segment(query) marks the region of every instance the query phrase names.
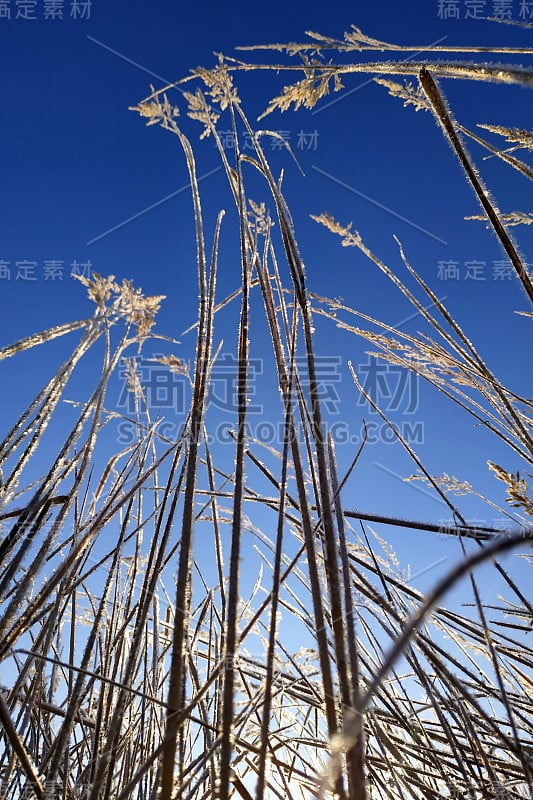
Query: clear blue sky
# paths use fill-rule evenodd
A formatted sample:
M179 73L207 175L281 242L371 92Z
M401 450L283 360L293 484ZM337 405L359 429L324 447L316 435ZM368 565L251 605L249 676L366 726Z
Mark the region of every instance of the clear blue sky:
M166 294L158 330L176 338L195 320L197 299L193 221L184 160L176 139L127 110L155 88L185 75L192 67L214 65L213 51L235 56L234 45L303 41L306 29L340 38L353 22L372 37L420 47L434 43L532 46L531 31L470 17L492 15L499 4L487 1L382 3L229 2L184 4L163 0L149 4L122 0L54 3L64 18L51 18L53 2L0 2L0 58L2 81L0 173L2 177L2 213L0 217L0 341L4 344L43 328L91 314L83 287L69 277L73 262L132 280L149 294ZM352 220L369 246L395 270L402 270L393 233L402 240L409 260L450 308L494 368L519 393L532 396L531 321L512 312L527 309L526 299L514 280L498 279L495 264L505 258L493 236L478 222L462 222L465 215L479 213L477 203L431 115L407 109L364 76L345 80L345 97L329 106L327 98L315 111L272 115L260 124L287 137L306 175L302 177L285 151L270 148L274 170L286 169L285 188L313 292L336 297L393 325L411 316L409 306L362 255L353 249L341 249L337 239L310 220L309 215L327 210L343 223ZM485 459L508 456L478 431L467 417L448 416L447 406L423 385L415 398L422 408L408 418L424 422L424 439L418 449L434 473L452 472L489 490L496 483L486 470ZM396 476L415 471L398 448L381 444L372 449L355 493L345 505L438 520L444 513L424 494L405 488L398 494ZM198 141L200 129L193 121L182 119L197 154L209 243L218 209L229 210L222 237L219 296L238 287L240 271L232 203L221 173L212 141ZM531 97L523 88L442 83L457 119L471 129L479 122L531 129ZM343 371L335 388L344 403L339 416L356 436L363 414L345 368L348 357L364 369L368 361L361 341L318 323L318 352ZM8 392L3 392L4 419L10 420L64 357L63 343L49 347L50 361L28 354L6 368ZM471 151L503 211L532 211L528 181L472 145ZM285 76L252 74L236 78L244 108L253 121L287 80ZM236 351L235 316L222 316L215 337L229 354ZM517 0L499 5L516 23L533 11L533 4ZM516 231L523 253L533 262L533 232L522 227ZM269 355L263 323L258 320L254 358ZM459 277L443 281L438 266L443 261L454 263ZM194 334L187 335L178 354L187 360L194 353ZM420 320L406 321L405 329L415 333ZM352 451L344 448L339 458L346 464ZM458 443L465 444L459 465L456 456ZM480 517L468 499L462 507ZM514 470L522 466L507 460L505 466ZM162 352L155 343L146 354ZM525 55L514 62L531 64Z

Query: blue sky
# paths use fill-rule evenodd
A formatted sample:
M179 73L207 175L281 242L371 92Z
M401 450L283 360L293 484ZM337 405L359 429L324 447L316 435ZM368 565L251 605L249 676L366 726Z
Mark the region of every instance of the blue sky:
M196 318L197 295L193 219L184 160L176 139L127 110L155 88L185 75L192 67L214 65L214 52L272 62L272 55L234 53L234 46L303 40L306 29L338 37L354 23L370 36L421 48L432 43L531 46L531 30L471 18L490 16L499 4L458 0L457 4L433 2L352 4L222 2L184 5L168 1L62 3L63 18L46 18L53 3L0 2L0 59L3 77L1 166L3 200L0 247L0 338L4 344L63 321L86 317L92 312L82 287L69 277L73 265L131 280L148 294L166 295L157 330L177 338ZM352 221L370 248L393 269L404 273L392 234L399 236L411 263L449 307L496 372L519 393L531 398L531 321L512 312L527 309L527 300L514 279L499 279L497 266L505 256L482 222L463 222L464 216L479 213L477 203L432 116L411 110L363 75L346 79L344 92L326 99L313 111L277 113L257 124L285 135L306 174L300 174L287 152L266 144L275 173L285 169L284 185L308 273L310 289L321 295L344 298L346 304L415 334L421 325L408 304L359 251L341 248L338 240L309 218L326 210L343 223ZM419 451L434 474L452 473L504 498L484 463L489 456L514 472L523 466L425 386L416 386L416 409L409 417L400 402L398 417L424 425ZM398 478L415 470L400 448L380 442L373 446L345 504L367 510L436 520L444 513L427 494L402 486ZM218 209L228 209L222 232L219 287L220 298L239 286L240 270L234 211L212 140L199 141L200 126L182 116L183 128L195 145L209 247ZM479 122L531 130L531 99L524 88L445 82L441 83L458 122L473 130ZM364 372L369 363L362 341L319 320L317 351L333 371L340 406L334 412L356 437L363 417L377 419L359 404L345 365L349 358ZM61 342L6 366L5 419L11 420L65 357L67 343ZM533 210L527 180L471 144L470 150L503 212ZM288 79L282 75L254 73L236 78L244 110L253 122ZM251 357L266 361L254 387L267 406L269 344L264 321L256 319ZM228 354L236 353L235 307L221 314L214 337ZM499 5L514 23L533 13L533 4L517 0ZM515 229L522 253L533 262L531 229ZM186 335L177 354L186 360L194 354L194 334ZM467 497L462 506L471 517L482 518L476 503ZM341 464L349 463L354 443L338 450ZM91 376L83 371L72 388L72 398ZM443 279L444 262L454 267L454 278ZM218 408L213 419L231 422L223 408ZM147 345L147 355L163 351L156 343ZM530 56L519 56L512 61L531 65Z

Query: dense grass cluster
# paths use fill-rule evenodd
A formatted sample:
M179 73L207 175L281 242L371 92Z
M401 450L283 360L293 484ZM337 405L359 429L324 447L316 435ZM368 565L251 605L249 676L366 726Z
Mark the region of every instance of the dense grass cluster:
M191 187L196 231L199 302L195 361L190 376L190 404L181 435L171 442L161 435L139 381L135 352L159 336L171 350L173 343L153 326L162 297L146 297L129 282L96 275L82 280L94 306L93 316L37 334L0 350L0 359L25 357L21 353L67 335L79 338L67 359L7 431L0 445L2 480L0 491L0 798L114 799L307 798L528 798L533 790L531 592L500 554L524 555L532 540L533 499L523 474L492 463L491 468L506 486L511 507L498 510L510 521L506 532L470 524L452 499L453 480L432 476L409 443L397 434L418 475L445 503L453 522L448 526L357 512L342 500L366 446L364 438L347 472L340 474L333 437L326 435L316 367L315 324L318 316L367 340L383 359L411 370L448 397L508 447L509 463L527 469L533 462L533 404L502 383L399 247L413 290L364 244L363 237L325 212L316 220L366 256L391 280L434 333L418 339L335 299L317 296L308 285L289 208L259 139L243 111L234 82L236 72L267 67L223 58L214 70L199 70L184 82L188 113L216 143L238 214L242 284L226 299L217 296L217 257L222 211L214 231L205 231L194 151L168 90L154 92L135 107L144 118L174 134L184 154ZM533 170L515 151L533 151L532 133L501 128L490 131L514 144L510 154L454 121L436 80L443 77L533 85L530 70L474 61L432 61L432 51L424 62L404 61L402 48L369 39L355 28L338 41L314 35L310 44L275 46L280 52L304 57L299 65L275 64L268 69L304 70L302 79L287 86L268 108L311 107L352 72L372 75L406 103L434 114L506 255L528 300L533 303L533 286L508 226L529 221L528 211L503 216L489 196L463 142L470 136L529 180ZM218 313L229 303L241 303L236 341L238 414L230 469L211 442L206 405L216 353L214 332ZM281 447L267 448L247 437L252 298L259 297L270 335L280 397ZM425 598L410 582L387 545L388 523L426 537L444 534L458 543L456 565ZM110 387L125 363L136 440L111 454L106 431L124 413L109 405ZM61 442L47 431L64 412L70 380L78 365L96 354L101 361L93 383L64 418L74 421ZM489 563L507 591L495 608L482 603L475 568ZM440 601L460 578L470 587L471 614L446 609ZM234 131L235 152L228 154L216 126L223 113ZM262 179L266 196L259 201L249 198L248 174ZM177 353L160 359L169 372L187 373ZM237 126L245 128L255 151L241 152ZM323 60L326 52L358 55L353 63ZM390 58L370 62L358 57L370 50L386 51ZM355 391L367 394L355 369L350 366ZM403 75L415 76L418 86L396 82ZM366 397L387 424L387 415Z

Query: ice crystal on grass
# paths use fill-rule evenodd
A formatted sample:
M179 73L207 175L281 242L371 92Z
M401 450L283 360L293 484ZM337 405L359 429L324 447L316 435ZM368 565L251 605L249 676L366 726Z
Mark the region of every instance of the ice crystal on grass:
M344 226L337 222L329 213L325 212L319 215L310 215L312 219L326 227L330 231L343 237L341 243L342 247L357 246L361 245L361 237L359 233L351 230L352 225L351 221L348 225Z
M159 95L151 85L151 97L142 101L135 106L130 106L128 110L137 111L143 117L148 118L147 127L159 123L163 123L167 120L179 116L179 107L170 104L166 94Z
M124 357L123 361L125 368L126 385L129 392L137 399L144 399L144 393L139 374L137 359L133 357L131 358Z
M528 225L533 224L533 213L529 213L518 211L517 211L506 214L500 214L501 219L507 226ZM469 216L465 216L465 220L487 221L486 215L471 215Z
M340 76L319 61L315 60L313 62L307 61L303 69L305 77L293 84L284 86L282 94L272 100L265 111L259 116L260 120L275 110L285 111L293 106L295 111L302 107L312 110L320 99L329 94L332 80L334 92L340 91L343 87Z
M264 202L258 203L255 202L251 199L249 199L250 210L248 213L248 217L251 227L255 230L258 235L266 235L270 229L274 224L267 210Z
M444 492L452 492L458 496L467 495L471 494L473 490L472 485L467 481L460 481L457 477L448 475L446 472L441 476L432 476L433 482L440 486ZM424 474L415 473L404 479L406 482L419 481L430 483Z
M518 471L514 474L508 472L498 465L488 460L488 466L495 474L497 478L506 484L507 488L507 496L506 501L511 507L520 508L528 515L533 516L533 497L528 496L528 484Z
M479 124L479 127L506 138L509 143L514 143L514 147L509 149L509 151L520 149L526 149L533 152L533 132L516 128L508 128L503 126L486 124Z
M107 310L130 323L136 326L136 339L141 347L155 322L155 317L165 296L144 296L141 289L137 289L130 280L124 279L121 284L116 283L114 274L104 278L94 271L91 278L79 275L74 276L87 288L89 298L98 306L101 311ZM106 305L111 301L110 307Z
M379 84L384 86L388 89L391 96L400 98L404 101L403 106L413 105L416 111L422 110L431 111L431 106L427 98L424 94L420 87L415 87L412 82L406 82L402 84L387 79L375 78L374 81Z
M120 290L119 286L115 281L115 276L112 274L106 277L100 276L98 272L93 272L91 279L81 275L73 275L73 277L80 281L87 289L87 293L90 298L102 311L113 294L117 294Z
M203 68L198 68L194 73L201 78L207 88L206 94L211 97L212 101L218 105L222 111L226 110L230 105L235 105L240 103L237 91L233 84L232 78L226 66L222 57L219 57L219 63L217 67L210 70Z
M188 102L188 116L192 119L199 121L204 125L204 129L199 139L207 138L212 132L220 116L207 102L205 96L198 87L195 93L184 92L184 96Z
M179 375L183 375L189 378L190 372L190 365L172 354L166 356L156 357L147 359L148 362L160 363L169 367L170 372Z

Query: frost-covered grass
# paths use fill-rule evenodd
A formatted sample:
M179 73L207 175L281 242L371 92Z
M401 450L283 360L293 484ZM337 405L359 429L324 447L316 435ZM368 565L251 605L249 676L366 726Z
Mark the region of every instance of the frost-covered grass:
M82 280L95 308L91 317L46 331L0 350L0 358L14 358L66 335L79 337L66 362L7 431L1 444L0 703L0 783L4 797L69 798L257 798L337 796L344 798L528 797L532 785L532 652L527 635L533 620L530 585L517 583L512 560L499 564L500 554L523 554L532 540L533 499L523 474L491 462L490 467L506 487L510 508L498 510L510 523L503 533L469 524L450 495L474 490L452 478L431 475L408 442L400 438L418 478L445 503L454 522L444 530L433 521L388 520L411 534L455 539L462 557L426 598L412 585L385 539L387 519L378 507L366 516L345 503L346 487L357 480L365 438L344 475L340 473L333 437L326 435L315 356L318 317L364 338L388 362L414 371L478 421L509 449L509 463L527 469L533 463L532 404L501 383L450 313L399 250L415 288L411 291L350 226L325 212L315 220L369 257L428 324L433 336L411 336L334 299L316 296L308 284L289 210L264 150L242 108L234 83L238 70L268 68L223 59L214 70L200 70L186 81L188 113L216 143L238 214L242 280L239 289L225 300L217 295L218 242L222 212L214 230L205 230L189 123L159 90L134 107L143 117L176 135L184 154L192 189L199 292L196 357L189 375L175 340L163 338L170 353L159 361L165 369L190 378L190 406L181 435L172 441L162 436L144 396L134 353L160 335L154 325L162 297L146 297L128 282L97 276ZM531 71L496 64L500 50L482 54L495 64L455 61L453 49L431 48L424 63L394 59L406 49L370 40L355 28L339 41L315 36L310 45L276 46L284 54L304 54L304 66L277 64L268 69L303 70L303 78L287 86L268 108L312 107L352 72L369 73L406 104L435 115L530 301L533 288L508 225L531 222L527 210L507 217L497 210L463 144L469 135L530 180L532 168L516 154L517 147L531 151L531 132L492 129L514 146L510 154L454 121L435 79L445 77L532 85ZM207 402L213 365L217 314L229 304L240 304L237 338L238 415L230 468L211 440ZM252 297L260 297L280 392L278 449L246 438L248 375L255 329L250 324ZM125 362L136 440L111 454L106 430L124 414L108 405L109 389ZM63 441L46 439L49 425L64 413L71 373L86 359L94 366L94 383L68 412L73 425ZM482 602L475 569L488 563L507 593L495 606ZM462 614L441 605L445 592L461 578L469 583L472 608ZM323 49L334 54L378 50L378 61L337 64L313 60ZM234 132L237 150L230 157L216 128L221 113ZM263 180L265 196L258 200L247 196L250 170ZM246 128L255 151L240 152L237 126ZM396 82L402 74L419 78L418 86ZM353 366L354 392L366 392ZM453 60L432 63L432 50Z

